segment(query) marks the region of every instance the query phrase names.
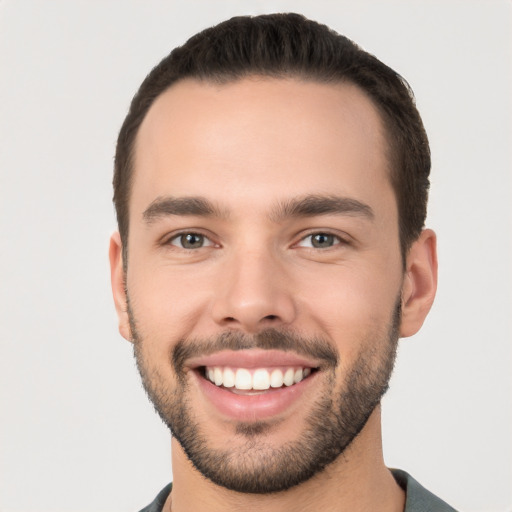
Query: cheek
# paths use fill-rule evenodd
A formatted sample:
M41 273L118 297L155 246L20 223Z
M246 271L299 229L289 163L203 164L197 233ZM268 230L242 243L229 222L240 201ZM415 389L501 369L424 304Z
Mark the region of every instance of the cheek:
M148 265L136 267L136 261L128 270L127 284L130 302L140 330L144 337L150 339L155 343L165 343L174 342L180 339L191 331L193 326L198 323L201 312L205 310L211 293L211 286L208 280L199 272L192 272L188 269L173 268L163 265L152 267Z
M351 359L361 350L361 345L370 340L387 339L393 320L397 300L400 296L401 276L400 271L390 272L388 267L387 272L380 272L378 266L369 266L366 270L362 268L329 268L325 275L319 272L307 279L302 280L301 292L296 295L301 303L300 308L311 323L319 327L321 332L328 336L336 345L341 355Z

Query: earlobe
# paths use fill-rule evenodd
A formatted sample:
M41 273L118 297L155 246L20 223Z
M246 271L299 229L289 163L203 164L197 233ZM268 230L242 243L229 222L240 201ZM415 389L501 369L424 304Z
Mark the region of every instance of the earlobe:
M406 268L402 290L402 319L400 331L400 337L407 337L416 333L421 327L433 303L437 287L437 260L436 235L431 229L423 231L420 236L412 245L407 256Z
M123 264L123 255L121 238L119 232L115 232L110 238L109 253L111 276L111 283L113 296L117 314L118 315L119 331L122 336L129 341L132 340L128 314L125 281L125 276Z

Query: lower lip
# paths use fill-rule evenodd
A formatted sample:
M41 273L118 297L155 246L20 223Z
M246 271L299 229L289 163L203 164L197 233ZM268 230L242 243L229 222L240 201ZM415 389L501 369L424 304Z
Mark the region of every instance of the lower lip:
M251 395L244 394L240 395L221 387L215 385L195 371L194 375L202 392L206 397L221 414L229 419L246 422L254 422L269 419L283 414L297 402L305 391L315 380L317 371L300 382L291 386L266 391Z

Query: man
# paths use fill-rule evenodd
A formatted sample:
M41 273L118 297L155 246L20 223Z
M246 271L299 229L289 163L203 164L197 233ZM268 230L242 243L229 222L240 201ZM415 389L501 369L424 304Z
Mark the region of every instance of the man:
M122 335L132 342L143 384L156 409L172 433L173 480L144 511L313 510L445 511L454 510L424 489L405 472L387 469L382 458L380 407L393 367L398 339L418 332L430 308L436 291L437 269L435 234L424 228L430 166L428 140L408 87L396 73L345 38L297 14L235 18L194 36L182 47L176 49L149 74L134 99L119 136L115 162L114 195L119 227L110 244L113 291Z

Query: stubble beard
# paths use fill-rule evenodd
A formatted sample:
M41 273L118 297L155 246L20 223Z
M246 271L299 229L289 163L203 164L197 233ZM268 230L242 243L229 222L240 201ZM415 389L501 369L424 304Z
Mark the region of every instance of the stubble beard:
M392 317L385 331L361 341L362 351L347 373L342 384L336 387L335 370L338 363L338 353L324 340L310 340L271 328L251 337L235 333L212 340L192 343L193 347L208 346L211 352L218 346L235 350L252 347L290 350L294 343L304 351L326 359L324 374L325 383L316 404L307 416L303 430L298 438L276 447L266 440L266 435L274 428L272 422L262 421L237 424L235 435L244 440L233 449L214 449L210 445L207 433L208 426L195 421L190 402L190 384L183 370L183 365L189 346L185 340L178 342L170 355L169 364L173 365L178 378L173 388L144 355L144 346L152 341L140 337L133 311L128 307L134 345L134 354L144 388L156 411L175 437L194 466L202 475L218 485L242 493L265 494L283 491L307 481L343 454L360 432L387 390L395 361L401 315L400 301L398 301Z

